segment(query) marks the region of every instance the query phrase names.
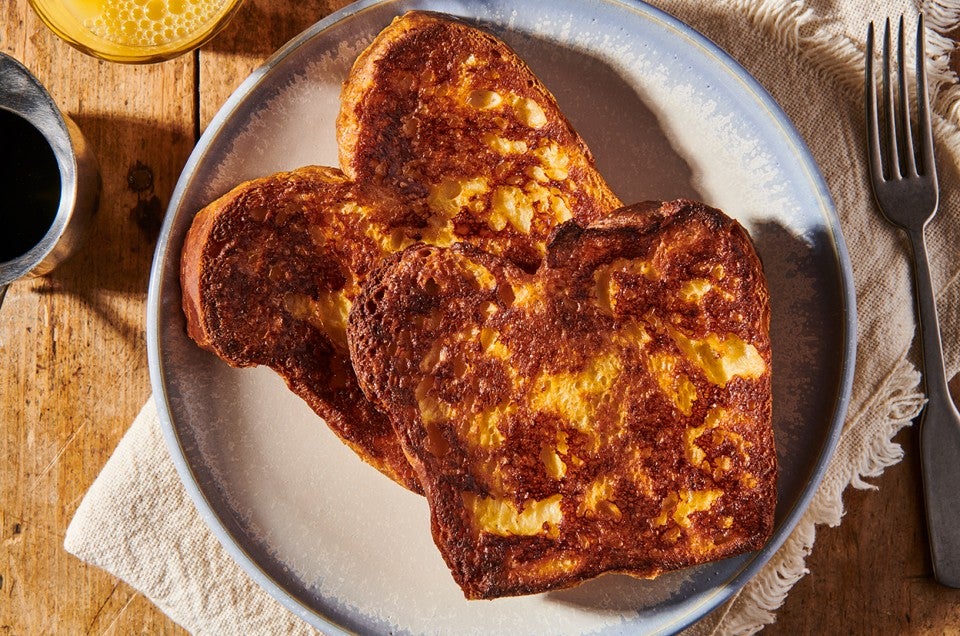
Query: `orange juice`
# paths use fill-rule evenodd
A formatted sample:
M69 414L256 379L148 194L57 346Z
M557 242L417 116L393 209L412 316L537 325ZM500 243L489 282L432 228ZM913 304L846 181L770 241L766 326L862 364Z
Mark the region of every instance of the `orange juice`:
M241 0L29 0L38 15L58 36L81 50L101 58L121 62L153 62L171 58L201 45L222 28L240 5Z

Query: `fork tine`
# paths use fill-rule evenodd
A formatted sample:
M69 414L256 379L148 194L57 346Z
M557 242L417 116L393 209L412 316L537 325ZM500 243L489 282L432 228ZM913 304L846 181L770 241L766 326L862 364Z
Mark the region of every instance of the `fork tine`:
M904 18L901 14L898 27L898 49L897 54L898 76L898 101L899 111L897 119L898 123L897 129L899 140L902 144L902 151L900 164L902 173L906 176L918 176L918 171L916 166L911 128L908 82L905 61L904 28Z
M874 181L883 181L883 170L879 135L877 93L873 61L874 57L874 24L871 20L867 33L865 75L866 109L867 107L866 118L868 142L868 153L871 173Z
M891 44L890 21L887 17L885 24L882 53L883 63L883 77L882 96L884 107L884 134L887 144L886 149L886 166L887 178L893 180L901 177L897 139L897 132L895 115L894 96L892 88L892 74L890 54Z
M934 154L934 146L928 97L926 73L925 68L925 34L923 13L921 13L918 20L916 50L917 107L918 132L921 154L921 165L919 173L933 178L935 184L937 176Z

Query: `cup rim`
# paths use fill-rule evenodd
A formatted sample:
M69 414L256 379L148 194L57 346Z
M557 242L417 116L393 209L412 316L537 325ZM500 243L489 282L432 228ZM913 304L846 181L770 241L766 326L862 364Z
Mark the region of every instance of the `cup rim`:
M130 46L128 51L122 52L109 48L99 48L96 44L76 36L48 6L50 0L27 0L41 21L55 34L70 45L84 53L98 59L121 64L149 64L173 59L203 46L216 36L233 18L244 3L244 0L223 0L223 5L218 9L219 13L204 23L202 27L191 34L161 45ZM101 39L107 46L111 44L108 39ZM122 49L126 45L116 45Z
M78 170L76 153L65 118L47 91L33 74L15 58L0 52L0 77L3 81L0 85L0 108L21 117L33 126L46 140L55 156L60 175L60 193L58 209L50 226L42 238L23 254L11 260L0 262L0 285L5 285L34 271L54 249L67 228L76 203L78 186Z

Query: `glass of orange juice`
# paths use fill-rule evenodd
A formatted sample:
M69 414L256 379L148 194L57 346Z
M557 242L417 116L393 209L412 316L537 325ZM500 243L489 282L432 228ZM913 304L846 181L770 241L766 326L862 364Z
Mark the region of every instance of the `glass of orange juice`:
M87 53L109 61L135 63L156 62L172 58L200 46L211 38L225 25L238 9L243 0L30 0L31 5L43 22L68 43Z

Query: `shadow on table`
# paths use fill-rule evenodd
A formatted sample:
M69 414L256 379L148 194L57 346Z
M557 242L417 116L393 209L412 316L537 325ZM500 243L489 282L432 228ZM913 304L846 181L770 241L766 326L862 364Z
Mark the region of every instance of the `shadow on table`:
M154 251L169 199L193 145L189 121L181 127L140 119L95 115L71 116L90 144L99 163L102 183L98 209L82 244L74 255L34 285L34 291L42 295L68 295L76 297L122 336L131 346L142 346L142 308L138 308L135 316L129 316L124 306L144 303Z

